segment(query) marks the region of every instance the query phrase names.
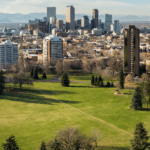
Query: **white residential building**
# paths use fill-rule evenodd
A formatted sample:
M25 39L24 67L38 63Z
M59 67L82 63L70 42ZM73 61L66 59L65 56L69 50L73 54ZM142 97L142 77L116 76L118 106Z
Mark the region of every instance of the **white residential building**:
M52 35L45 37L43 41L43 63L46 64L46 63L52 61L50 60L56 59L63 58L63 40L59 37L58 37L55 35Z
M0 65L3 69L4 68L6 67L6 64L11 65L18 61L18 44L16 43L12 43L12 42L8 40L2 43L0 43Z

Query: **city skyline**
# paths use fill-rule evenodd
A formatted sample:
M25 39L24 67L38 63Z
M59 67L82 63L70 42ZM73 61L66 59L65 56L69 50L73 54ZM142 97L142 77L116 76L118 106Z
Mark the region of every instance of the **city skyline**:
M0 5L1 12L6 13L12 13L10 14L19 13L24 14L35 13L40 12L38 13L45 12L46 12L46 7L56 7L57 9L57 14L65 14L65 12L66 6L71 5L72 5L75 7L77 15L78 14L83 13L88 15L92 13L92 9L97 9L99 10L99 14L106 14L106 13L114 15L136 15L140 16L145 15L149 15L150 9L150 3L146 0L142 1L136 0L138 1L132 0L132 2L128 0L126 1L122 0L118 1L114 0L98 0L100 1L94 0L95 1L88 0L84 1L86 0L81 1L77 0L76 2L71 2L68 0L63 1L57 0L57 2L52 0L50 2L47 0L39 1L41 0L25 0L27 1L21 0L7 0L4 2L5 1L1 1L1 7Z

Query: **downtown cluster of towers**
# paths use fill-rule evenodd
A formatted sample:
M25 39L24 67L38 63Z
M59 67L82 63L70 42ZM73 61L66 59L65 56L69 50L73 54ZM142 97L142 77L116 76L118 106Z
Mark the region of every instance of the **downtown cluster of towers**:
M99 27L103 29L105 28L106 31L110 31L111 29L112 19L112 15L106 14L105 15L105 23L101 22L101 20L99 18L99 13L98 9L93 9L92 12L92 18L91 23L88 16L86 15L81 19L79 19L75 21L75 8L71 5L66 7L66 22L65 27L66 31L70 30L79 29L79 28L84 29L90 29L97 28ZM63 20L56 20L56 7L47 7L47 17L44 17L44 20L48 22L47 23L51 24L51 27L49 28L53 28L56 24L57 29L58 27L60 31L61 30L63 29ZM119 20L115 20L114 22L115 24L115 29L113 29L117 32L119 32Z

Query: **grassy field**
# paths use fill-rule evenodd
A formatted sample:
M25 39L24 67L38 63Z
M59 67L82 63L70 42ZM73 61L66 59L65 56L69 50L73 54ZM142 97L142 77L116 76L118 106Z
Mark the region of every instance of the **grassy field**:
M115 95L115 88L95 88L90 86L90 84L76 83L70 85L70 87L63 87L58 83L46 83L36 82L33 87L26 90L16 91L4 94L6 96L0 96L0 143L2 143L11 135L15 135L18 144L22 150L38 149L42 140L46 142L50 139L53 138L57 130L59 130L63 127L68 126L72 126L77 127L83 131L86 134L90 135L92 131L98 130L100 133L101 142L100 140L98 149L106 149L119 150L123 149L128 150L130 147L130 141L133 137L133 133L136 125L139 121L143 121L145 126L150 134L150 121L149 119L150 111L136 111L129 108L131 101L133 90L131 90L132 94L128 96L128 90L123 90L124 95ZM0 149L2 149L1 145Z

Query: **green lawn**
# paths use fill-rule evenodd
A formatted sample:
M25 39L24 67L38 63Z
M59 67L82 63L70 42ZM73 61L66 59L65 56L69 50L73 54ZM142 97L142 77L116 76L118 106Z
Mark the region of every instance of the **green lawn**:
M135 126L139 121L143 121L147 130L148 130L150 134L150 121L149 119L150 111L136 111L129 108L131 101L132 95L128 95L128 90L123 90L124 95L115 95L115 88L95 88L90 86L90 84L76 83L70 85L70 87L63 87L58 83L44 83L36 82L32 90L23 90L19 92L8 93L4 96L0 96L0 143L6 142L5 141L11 134L15 135L18 144L22 150L38 149L42 140L46 142L50 139L53 138L57 130L59 130L63 127L68 126L72 126L77 127L85 133L90 135L91 131L96 130L100 132L101 141L99 143L102 149L113 149L111 150L129 149L130 145L130 141L133 137L132 133L134 132ZM47 95L43 94L47 92ZM130 91L133 93L133 90ZM2 149L1 145L0 149Z

